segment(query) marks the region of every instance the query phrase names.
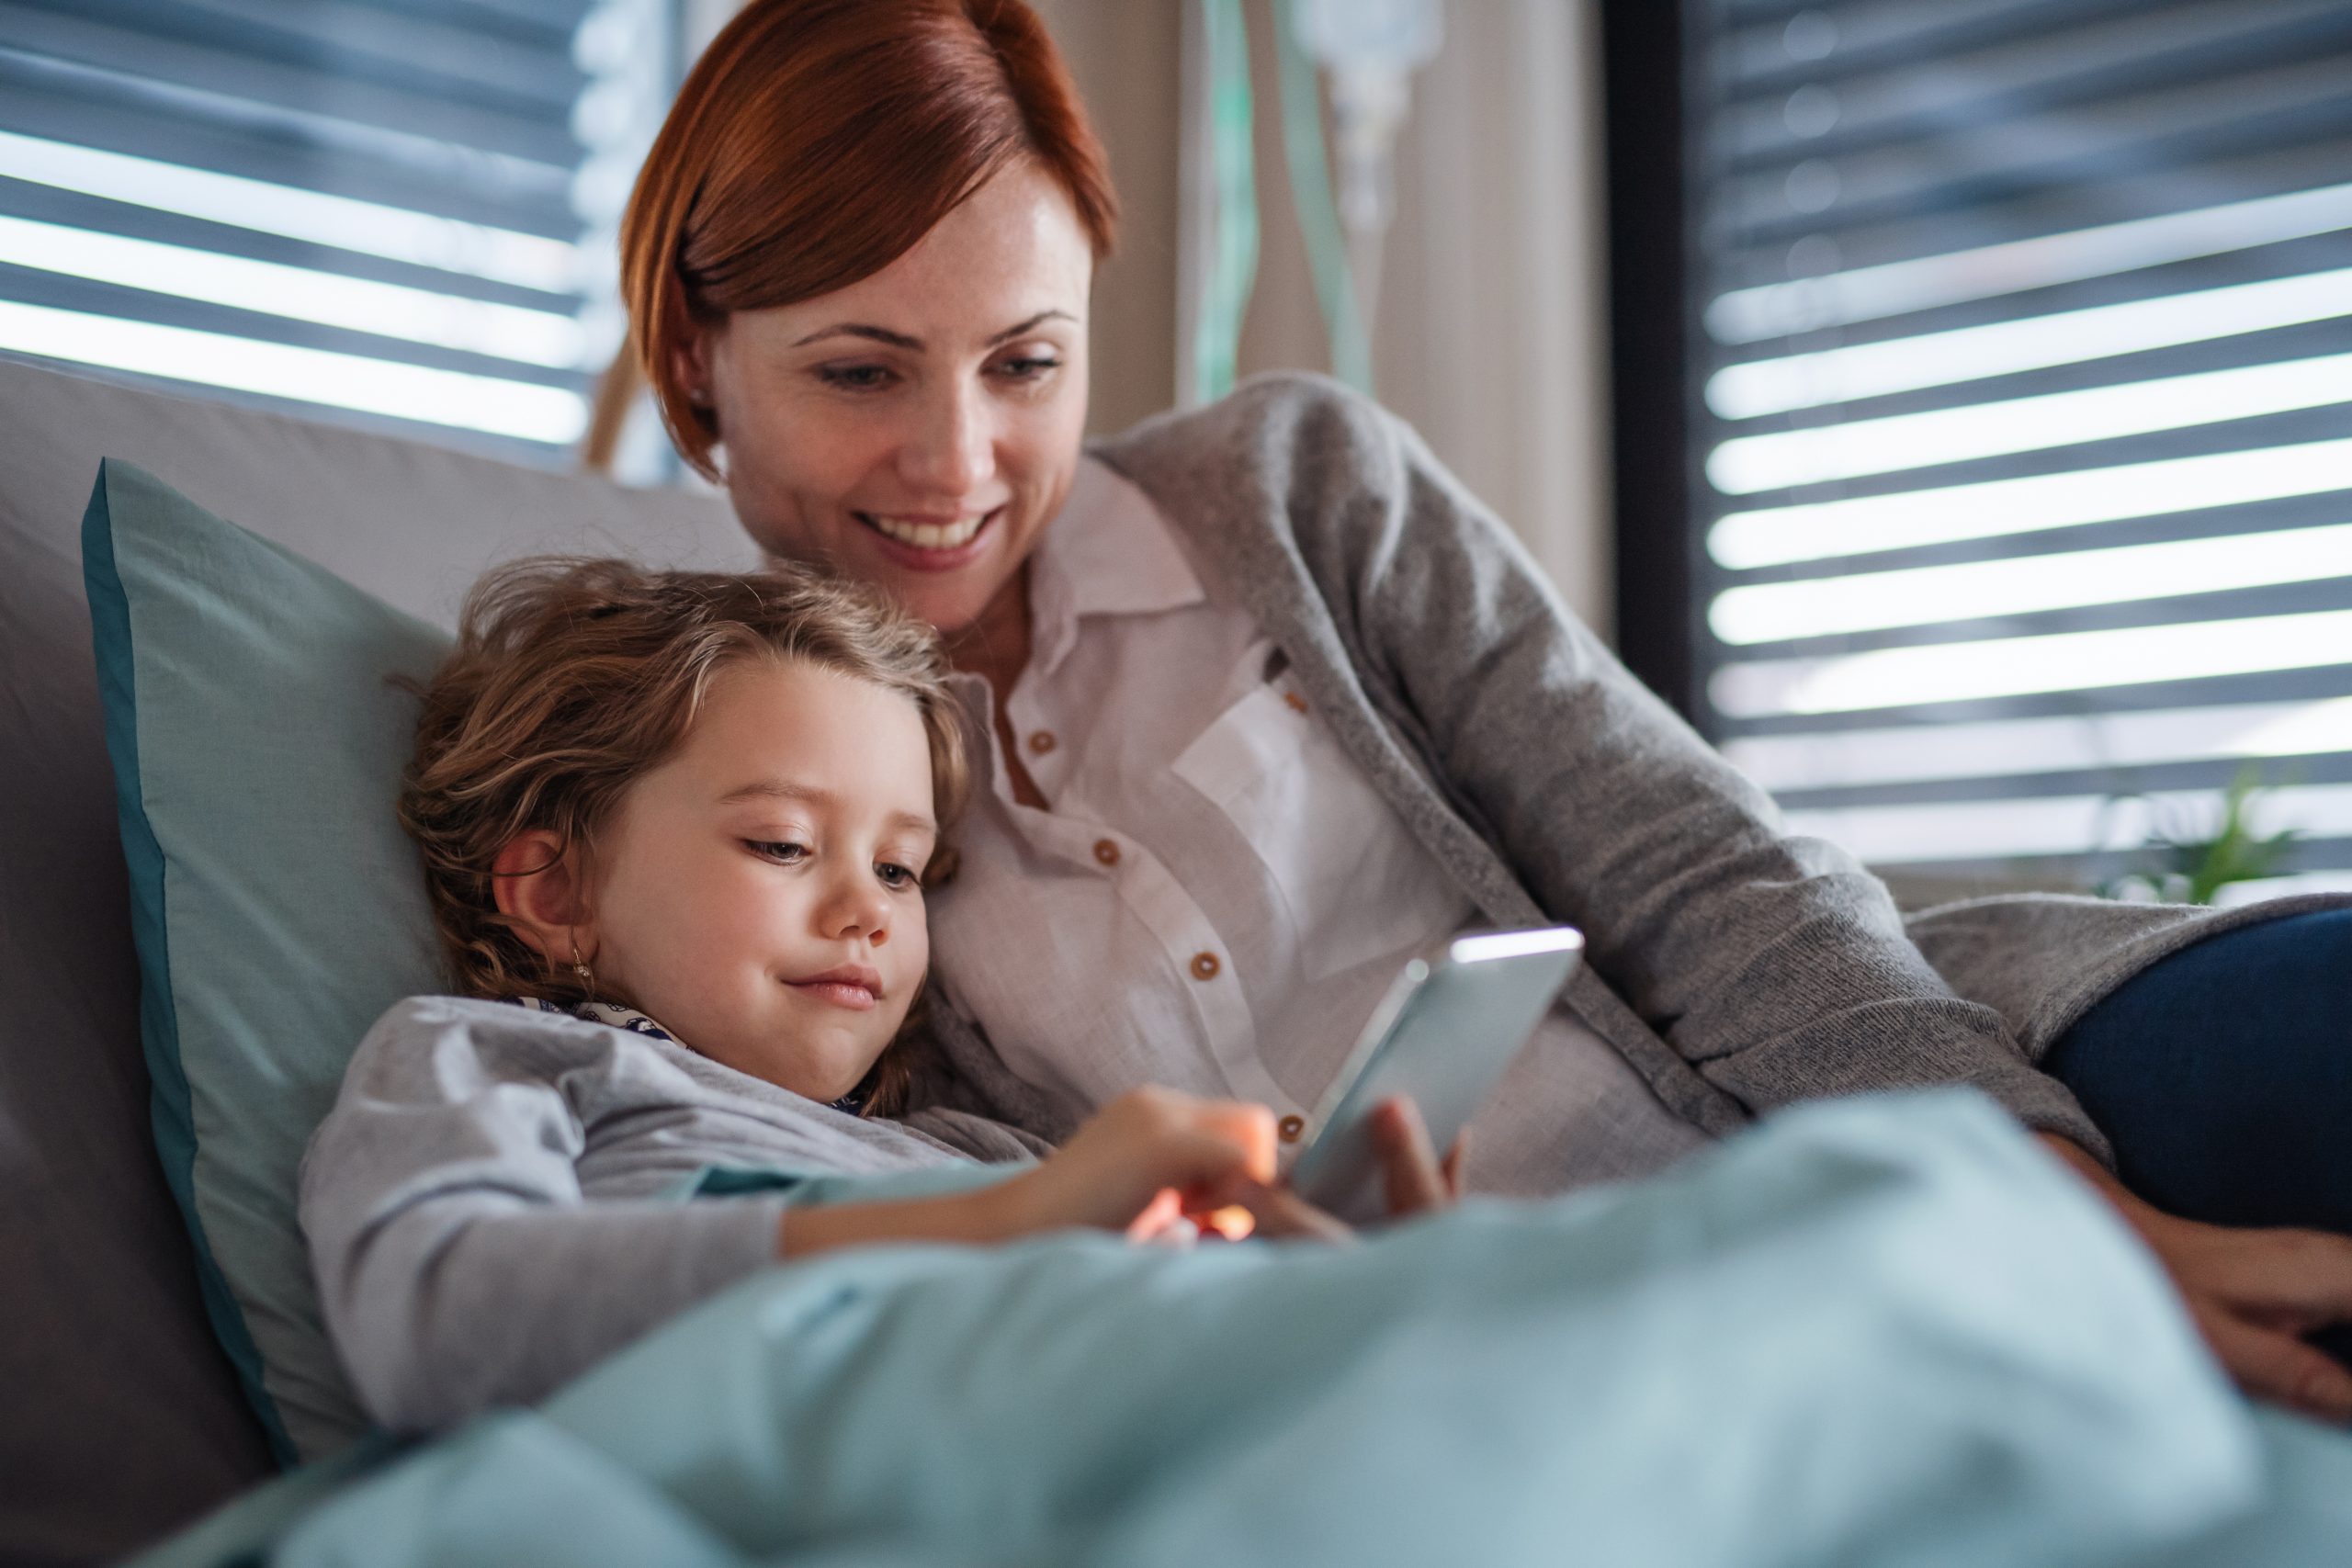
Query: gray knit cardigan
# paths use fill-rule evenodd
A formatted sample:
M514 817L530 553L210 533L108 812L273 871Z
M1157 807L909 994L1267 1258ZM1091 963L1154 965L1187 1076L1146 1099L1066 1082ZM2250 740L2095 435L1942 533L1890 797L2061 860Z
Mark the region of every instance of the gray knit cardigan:
M1411 429L1368 400L1321 377L1260 377L1207 409L1158 417L1093 448L1159 505L1216 592L1255 615L1344 749L1489 921L1504 927L1562 920L1585 932L1588 957L1563 1002L1635 1066L1674 1112L1717 1134L1791 1101L1931 1084L1969 1083L1987 1092L2032 1127L2066 1134L2105 1159L2111 1152L2068 1090L2032 1064L2094 1002L2156 958L2230 925L2347 901L2323 895L2221 911L2042 897L1978 899L1903 919L1881 882L1832 843L1783 833L1770 800L1634 679L1565 606L1510 534L1435 460ZM931 1012L928 1089L1058 1140L1063 1118L1010 1072L949 996Z

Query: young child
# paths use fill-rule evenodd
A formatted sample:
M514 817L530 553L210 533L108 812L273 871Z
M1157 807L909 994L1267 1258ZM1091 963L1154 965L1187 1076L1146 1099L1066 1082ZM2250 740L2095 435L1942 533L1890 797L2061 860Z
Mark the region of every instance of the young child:
M1114 1101L1057 1153L1006 1125L927 1101L900 1032L923 990L927 953L922 886L948 869L940 837L967 788L960 724L932 634L858 588L791 569L748 576L662 572L594 560L527 562L492 574L470 599L457 649L429 686L400 815L422 850L431 906L456 991L397 1003L364 1040L303 1163L300 1211L328 1325L368 1414L396 1429L439 1427L493 1404L531 1401L694 1302L768 1263L864 1241L983 1242L1076 1225L1160 1237L1237 1201L1295 1229L1317 1225L1272 1189L1275 1132L1267 1109L1146 1089ZM791 1207L795 1179L893 1173L903 1196ZM1408 1188L1440 1193L1425 1145L1400 1137L1394 1159ZM1035 1162L1011 1177L976 1170L974 1162Z

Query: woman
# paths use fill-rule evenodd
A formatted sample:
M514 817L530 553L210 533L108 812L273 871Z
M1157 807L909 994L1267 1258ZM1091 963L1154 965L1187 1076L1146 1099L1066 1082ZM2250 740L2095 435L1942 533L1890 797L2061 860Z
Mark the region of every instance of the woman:
M947 636L987 784L962 836L963 871L934 908L939 1049L995 1110L1051 1137L1124 1089L1147 1081L1268 1102L1292 1138L1400 955L1465 924L1565 920L1584 929L1590 963L1472 1132L1470 1185L1520 1191L1645 1173L1764 1111L1804 1098L1961 1081L1996 1097L2107 1194L2166 1262L2210 1341L2248 1390L2316 1411L2352 1416L2352 1377L2299 1336L2352 1315L2352 1240L2311 1232L2229 1230L2158 1212L2108 1173L2109 1145L2072 1092L2029 1056L2088 1011L2047 1058L2083 1061L2082 1082L2133 1084L2099 1018L2174 966L2133 974L2220 924L2073 903L1961 911L1922 932L1979 1002L1956 996L1909 939L1883 886L1835 847L1780 834L1769 802L1633 680L1561 606L1507 535L1393 417L1317 378L1268 378L1084 452L1088 288L1113 239L1115 206L1102 155L1050 41L1019 0L754 0L695 66L647 162L622 231L633 354L685 459L725 485L751 536L774 555L821 561L882 587ZM2210 1149L2174 1202L2213 1218L2352 1225L2352 1216L2223 1213Z

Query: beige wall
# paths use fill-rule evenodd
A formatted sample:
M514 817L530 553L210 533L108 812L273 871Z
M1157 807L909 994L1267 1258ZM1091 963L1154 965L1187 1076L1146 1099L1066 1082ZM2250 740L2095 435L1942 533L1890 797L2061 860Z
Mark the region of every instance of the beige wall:
M1415 86L1416 109L1398 152L1398 218L1387 244L1374 366L1381 400L1413 423L1442 457L1521 536L1571 607L1605 637L1613 631L1613 500L1610 455L1605 210L1597 6L1590 0L1450 0L1446 47Z
M1109 156L1122 208L1120 248L1097 276L1091 330L1092 431L1114 432L1170 406L1175 384L1176 259L1181 32L1185 0L1032 0L1069 63Z
M1606 635L1611 609L1603 256L1595 0L1448 0L1446 49L1414 85L1414 110L1396 152L1398 212L1386 246L1374 355L1378 396L1421 431L1437 453L1521 535L1570 606ZM1094 314L1095 430L1116 430L1170 403L1175 390L1183 0L1033 0L1066 51L1109 151L1125 213L1125 246L1099 281ZM1261 225L1260 265L1238 355L1239 371L1329 367L1329 347L1291 198L1279 124L1272 0L1244 0L1252 50Z

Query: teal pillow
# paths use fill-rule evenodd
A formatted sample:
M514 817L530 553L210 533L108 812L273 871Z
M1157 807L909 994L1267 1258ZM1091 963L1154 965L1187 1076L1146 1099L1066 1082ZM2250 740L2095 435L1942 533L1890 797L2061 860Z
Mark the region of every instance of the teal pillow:
M154 1133L167 1178L194 1238L207 1310L282 1461L322 1457L367 1428L324 1332L296 1213L298 1164L307 1138L333 1103L349 1056L378 1014L401 997L440 988L438 958L415 853L393 816L398 782L411 749L417 702L393 682L430 675L450 639L270 542L209 514L135 466L105 460L84 519L85 572L131 898Z

